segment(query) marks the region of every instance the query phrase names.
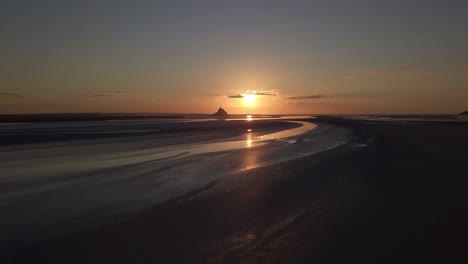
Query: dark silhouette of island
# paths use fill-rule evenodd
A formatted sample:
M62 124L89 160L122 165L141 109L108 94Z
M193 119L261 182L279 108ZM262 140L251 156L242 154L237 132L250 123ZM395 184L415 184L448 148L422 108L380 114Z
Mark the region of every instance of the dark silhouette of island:
M463 116L468 116L468 111L465 111L461 113L459 114Z
M214 117L219 118L225 118L229 116L229 114L220 106L217 112L213 114Z

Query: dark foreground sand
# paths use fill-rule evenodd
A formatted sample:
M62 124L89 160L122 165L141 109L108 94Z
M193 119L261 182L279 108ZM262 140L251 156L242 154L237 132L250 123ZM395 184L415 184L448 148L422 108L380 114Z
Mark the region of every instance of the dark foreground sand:
M223 184L214 183L204 190L132 217L126 222L107 226L78 235L73 235L30 248L8 253L2 259L2 263L298 263L467 263L468 259L468 191L468 123L407 123L403 124L373 123L322 117L317 120L353 128L358 136L355 143L316 155L253 170L238 177L223 180ZM359 147L369 142L369 147Z

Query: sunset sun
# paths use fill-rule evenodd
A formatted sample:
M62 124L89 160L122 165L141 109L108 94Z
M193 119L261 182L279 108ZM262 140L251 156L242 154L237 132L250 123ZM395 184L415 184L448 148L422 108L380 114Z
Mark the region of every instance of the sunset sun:
M254 104L256 96L253 94L248 94L250 95L246 95L244 98L244 101L247 106L252 106Z

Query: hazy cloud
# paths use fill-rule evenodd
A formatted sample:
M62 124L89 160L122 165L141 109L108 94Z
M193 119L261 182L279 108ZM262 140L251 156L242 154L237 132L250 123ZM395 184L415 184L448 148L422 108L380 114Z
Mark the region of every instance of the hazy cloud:
M243 98L250 95L263 96L275 96L279 93L275 91L252 91L254 92L249 92L241 94L233 95L228 95L225 97L230 98L238 99Z
M257 92L250 93L252 94L262 96L276 96L278 93L274 91L261 91Z
M344 79L349 80L356 80L362 77L362 73L352 72L354 73L349 74L345 76L344 75Z
M59 106L62 104L0 104L0 108L17 108L26 107L39 106L48 107L55 106Z
M238 94L240 95L227 95L227 98L243 98L246 96L242 95Z
M298 96L288 97L284 99L295 100L299 100L310 99L314 99L327 98L332 97L334 96L320 95L310 95L306 96Z
M91 94L85 95L81 94L83 95L79 95L79 97L86 97L90 98L95 97L104 97L113 96L109 94Z
M92 98L101 97L108 97L113 96L117 94L123 94L127 92L123 90L116 90L118 91L113 91L108 93L96 94L80 94L77 96L82 97Z
M20 98L24 98L24 95L23 94L13 93L0 93L0 96L9 97L20 99Z
M396 68L388 68L372 69L365 71L353 71L348 75L344 77L344 79L349 80L355 80L366 77L378 75L383 75L395 73L412 70L416 69L416 67L398 67Z
M381 69L376 69L372 70L369 72L370 74L381 75L386 75L384 74L399 72L411 70L415 69L415 67L401 67L397 68L393 68Z

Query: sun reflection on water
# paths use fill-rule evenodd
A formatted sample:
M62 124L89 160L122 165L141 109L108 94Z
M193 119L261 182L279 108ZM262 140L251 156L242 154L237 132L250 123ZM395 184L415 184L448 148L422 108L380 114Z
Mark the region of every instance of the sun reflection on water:
M252 121L253 120L252 115L247 115L246 118L247 121Z
M254 142L255 138L251 132L253 130L249 129L248 128L248 133L246 134L245 145L247 149L247 150L242 156L241 160L240 161L242 164L243 170L248 170L256 167L259 166L258 162L258 158L259 152L255 150L254 146Z
M247 135L246 142L246 146L247 148L251 148L252 146L252 142L253 144L252 140L251 129L248 130L249 133Z

